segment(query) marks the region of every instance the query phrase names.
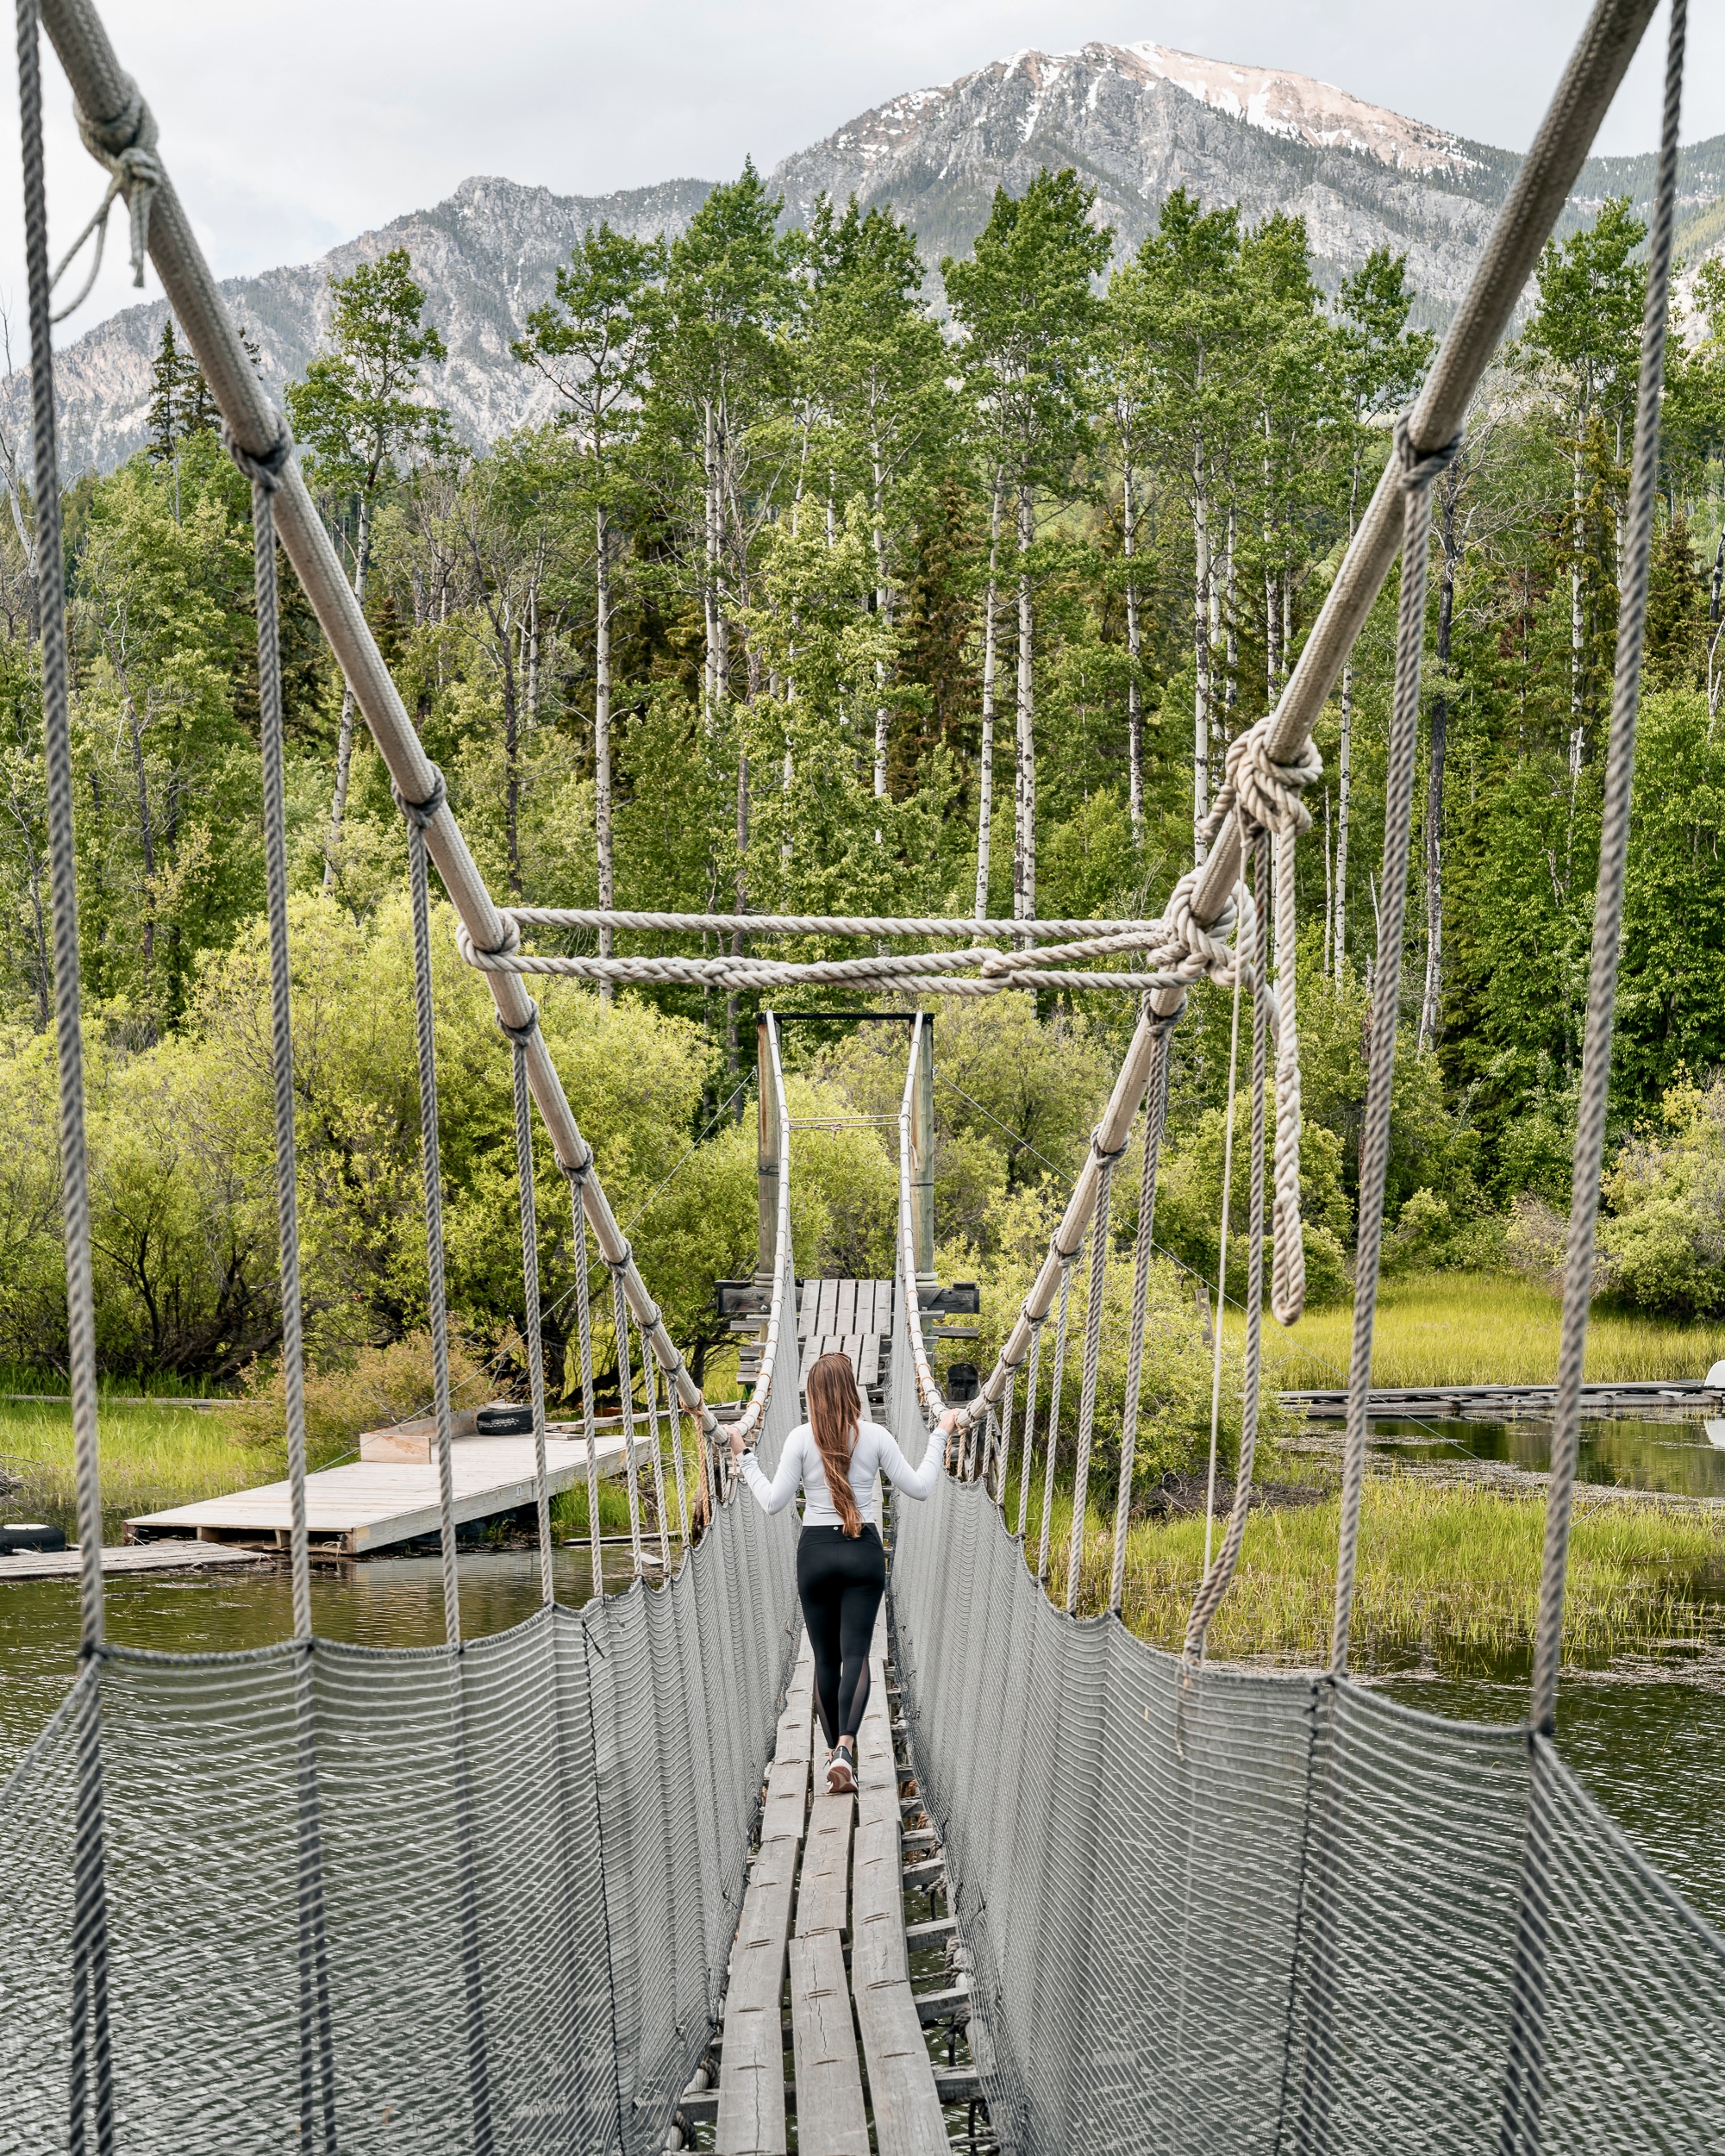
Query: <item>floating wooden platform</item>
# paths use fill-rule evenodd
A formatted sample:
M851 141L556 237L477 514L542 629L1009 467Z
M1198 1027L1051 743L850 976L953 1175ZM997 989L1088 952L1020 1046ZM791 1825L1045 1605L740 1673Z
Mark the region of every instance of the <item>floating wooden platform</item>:
M791 2113L803 2156L942 2156L951 2146L942 2104L973 2102L981 2093L973 2071L936 2074L923 2027L966 2018L969 1998L962 1984L918 1996L911 1987L903 1901L899 1773L890 1725L883 1627L871 1657L871 1692L860 1737L857 1797L827 1795L819 1772L811 1809L808 1803L810 1763L825 1759L817 1728L811 1729L812 1663L806 1639L796 1666L768 1778L759 1853L751 1869L727 1985L717 2089L704 2071L681 2099L684 2126L714 2119L716 2149L731 2156L784 2156ZM947 1917L916 1928L919 1949L944 1941L953 1927ZM790 2013L784 2012L788 1967Z
M306 1478L308 1530L313 1553L357 1556L439 1532L438 1472L434 1465L363 1459L318 1472ZM290 1539L289 1484L283 1481L147 1515L126 1522L126 1541L139 1545L169 1539L234 1546L254 1551L286 1549ZM456 1524L486 1519L534 1503L534 1446L531 1437L474 1437L460 1438L452 1448ZM585 1482L585 1439L547 1438L547 1484L553 1495ZM613 1475L624 1465L624 1441L621 1433L601 1434L597 1441L599 1473ZM652 1440L637 1428L636 1462L651 1469Z
M258 1565L262 1553L215 1542L175 1538L126 1546L104 1547L102 1553L103 1575L152 1573L196 1568ZM76 1546L57 1552L22 1551L0 1553L0 1584L14 1580L77 1578L80 1568L80 1552Z
M1496 1419L1551 1413L1556 1397L1555 1385L1431 1386L1414 1389L1374 1388L1368 1396L1368 1412L1373 1418L1417 1417ZM1718 1413L1725 1403L1725 1389L1698 1380L1585 1384L1581 1388L1581 1407L1590 1412L1641 1413L1655 1418ZM1279 1396L1284 1405L1313 1419L1344 1418L1347 1409L1345 1390L1287 1391Z

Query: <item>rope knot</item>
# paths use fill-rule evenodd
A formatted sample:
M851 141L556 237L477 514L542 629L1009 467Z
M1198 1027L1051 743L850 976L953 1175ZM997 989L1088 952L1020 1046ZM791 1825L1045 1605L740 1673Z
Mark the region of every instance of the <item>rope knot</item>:
M1409 435L1407 415L1403 415L1395 422L1394 436L1396 452L1402 466L1400 484L1404 492L1430 486L1438 477L1455 462L1463 447L1464 434L1459 432L1450 441L1434 451L1425 453L1416 450Z
M1165 909L1164 921L1171 941L1181 945L1197 965L1198 971L1231 984L1234 951L1225 938L1234 923L1235 908L1232 899L1210 927L1200 926L1192 912L1192 899L1203 871L1197 868L1187 872L1177 883Z
M432 789L422 801L410 802L405 798L399 786L392 783L391 791L397 807L408 822L422 832L427 830L447 803L447 791L445 777L440 767L432 763L429 766L432 775ZM520 928L515 926L516 948L519 948Z
M515 971L508 962L521 951L521 926L509 913L501 914L504 933L502 943L483 950L475 945L467 925L458 919L456 931L458 948L464 960L478 970L504 972Z
M99 271L109 210L116 196L124 196L130 215L130 255L135 288L144 287L151 208L154 193L166 178L154 151L159 135L156 122L133 80L128 76L128 102L121 112L106 120L94 120L75 103L74 109L80 136L89 152L109 170L113 178L102 205L55 274L55 282L93 230L98 234L95 259L86 285L65 313L72 312L87 296Z
M237 440L228 420L223 417L221 432L223 447L239 471L253 484L271 494L278 491L294 447L292 433L284 416L277 412L275 438L269 450L258 454L247 450Z
M605 1257L602 1252L602 1261L620 1282L633 1262L634 1257L632 1245L626 1241L619 1256L616 1258Z
M497 1021L500 1030L517 1047L525 1049L539 1029L540 1019L539 1007L536 1003L529 1002L529 1017L518 1026L507 1023L499 1012Z
M1308 740L1293 762L1278 763L1269 753L1267 725L1259 723L1242 733L1228 748L1226 764L1227 780L1234 793L1238 813L1247 829L1259 828L1281 836L1299 835L1311 828L1312 816L1303 799L1303 791L1322 775L1322 760L1315 746Z

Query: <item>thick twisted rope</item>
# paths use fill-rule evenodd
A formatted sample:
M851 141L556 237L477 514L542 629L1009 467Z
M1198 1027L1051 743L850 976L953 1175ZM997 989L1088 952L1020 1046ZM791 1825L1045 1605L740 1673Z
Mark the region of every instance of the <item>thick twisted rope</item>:
M997 1509L1003 1523L1011 1455L1013 1416L1016 1390L1016 1372L1009 1374L1003 1401L1000 1419L1000 1432L996 1474L996 1497Z
M1503 2156L1534 2156L1541 2146L1553 1840L1552 1784L1567 1557L1578 1454L1579 1416L1608 1098L1632 802L1637 714L1649 583L1676 196L1680 109L1686 37L1686 0L1672 0L1660 145L1649 247L1628 517L1622 555L1611 721L1603 792L1580 1099L1578 1105L1546 1528L1529 1711L1532 1760L1520 1886L1507 2068L1498 2144Z
M662 1436L659 1415L655 1360L649 1344L649 1326L639 1326L644 1393L652 1443L652 1466L656 1516L660 1548L661 1578L668 1578L671 1562L662 1455Z
M1109 1201L1112 1178L1118 1155L1104 1158L1093 1223L1087 1290L1084 1342L1066 1606L1069 1613L1076 1613L1081 1574L1089 1472L1093 1439L1103 1309L1110 1228Z
M589 1509L592 1594L597 1599L603 1594L603 1552L600 1520L587 1225L581 1188L594 1167L591 1153L580 1168L566 1172L572 1199L578 1341L584 1434L586 1449L586 1480Z
M1459 437L1430 457L1416 458L1403 420L1396 429L1396 453L1401 461L1403 518L1394 697L1387 757L1379 924L1371 1020L1370 1066L1360 1151L1354 1317L1348 1386L1336 1590L1330 1669L1339 1678L1347 1668L1367 1438L1371 1369L1380 1261L1403 956L1406 886L1416 752L1432 482L1459 452Z
M453 1429L448 1358L446 1259L441 1194L440 1140L429 922L428 866L424 828L443 803L441 773L432 797L416 804L396 796L408 824L409 884L414 951L416 1026L427 1248L428 1318L431 1334L442 1587L447 1642L458 1646L461 1637L453 1482Z
M91 153L111 172L110 183L97 209L56 268L50 286L57 284L93 234L96 243L89 272L77 296L52 317L56 323L75 312L91 291L102 267L109 217L115 200L123 195L129 210L131 264L134 289L144 287L152 203L163 173L154 153L158 137L156 122L135 86L128 81L131 95L126 109L111 121L94 122L78 104L74 109L81 139Z
M72 1977L67 2090L67 2146L72 2156L86 2156L92 2109L97 2156L110 2156L116 2144L111 2034L100 1668L104 1617L92 1263L85 1119L72 759L71 752L61 492L59 478L41 122L41 77L35 0L17 0L16 27L29 320L37 583L53 921L53 977L70 1382L74 1440L79 1563L80 1657L73 1820Z
M638 1582L642 1576L643 1562L641 1508L635 1453L635 1434L629 1337L629 1314L623 1285L628 1257L617 1261L607 1260L612 1276L614 1325L624 1441L626 1488L628 1498L633 1577Z
M1046 1319L1039 1319L1033 1324L1028 1354L1021 1481L1016 1535L1022 1544L1027 1533L1028 1508L1031 1478L1041 1341Z
M540 1545L540 1568L542 1603L548 1606L555 1600L546 1448L546 1403L530 1094L527 1065L528 1045L538 1024L536 1006L528 1022L519 1028L504 1028L511 1041L515 1132L517 1162L524 1295L524 1315L534 1452L535 1509Z
M1048 1581L1051 1526L1059 1434L1059 1409L1066 1353L1071 1272L1078 1253L1075 1252L1063 1262L1060 1278L1054 1359L1051 1379L1051 1397L1045 1452L1045 1473L1037 1576L1045 1589Z
M1253 997L1248 1221L1246 1344L1241 1427L1234 1497L1222 1547L1202 1584L1189 1619L1184 1649L1188 1662L1202 1660L1209 1623L1235 1575L1250 1503L1259 1407L1262 1327L1267 1049L1267 1016L1262 994ZM1270 840L1262 824L1255 824L1252 841L1255 878L1260 889L1269 875ZM1267 910L1260 908L1257 916L1253 978L1261 982L1268 975ZM1220 1349L1224 1303L1219 1291L1216 1322Z
M1129 1525L1147 1319L1148 1277L1153 1243L1154 1211L1160 1148L1166 1122L1174 1016L1159 1022L1147 1089L1137 1234L1134 1253L1125 1403L1123 1411L1109 1609L1117 1615L1122 1602L1128 1529Z
M1146 924L1140 921L1050 918L1022 921L928 917L733 914L691 914L615 909L516 907L506 911L520 925L578 929L606 929L660 934L733 934L819 936L845 935L872 939L954 937L966 939L993 935L1059 939L1136 933Z
M272 1009L272 1053L293 1607L298 1656L295 1674L298 1851L297 1894L300 1993L300 2116L302 2140L334 2153L336 2139L334 2041L322 1871L307 1512L302 1302L297 1203L297 1141L289 935L284 758L284 717L280 666L274 499L292 443L283 422L270 452L260 459L244 454L227 435L227 447L250 482L254 561L265 853ZM453 1532L446 1539L445 1568L453 1566Z

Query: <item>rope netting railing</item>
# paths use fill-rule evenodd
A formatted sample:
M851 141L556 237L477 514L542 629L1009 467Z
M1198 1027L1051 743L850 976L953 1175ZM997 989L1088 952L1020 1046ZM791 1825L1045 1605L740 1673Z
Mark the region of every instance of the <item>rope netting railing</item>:
M1725 2134L1725 1940L1653 1869L1588 1794L1558 1754L1553 1718L1647 596L1685 32L1685 0L1673 0L1628 507L1578 1142L1559 1392L1528 1720L1520 1727L1471 1725L1413 1710L1360 1687L1348 1669L1418 713L1431 482L1454 447L1421 453L1418 415L1398 428L1385 499L1397 503L1403 542L1334 1625L1328 1668L1295 1674L1216 1668L1203 1659L1208 1627L1234 1574L1250 1497L1253 1411L1259 1382L1268 1063L1264 922L1275 887L1279 960L1286 967L1293 941L1281 883L1291 831L1253 809L1212 832L1212 862L1250 863L1257 914L1235 882L1241 941L1235 978L1252 996L1252 1159L1241 1435L1234 1501L1220 1550L1205 1571L1178 1656L1134 1639L1120 1622L1171 1010L1153 998L1092 1143L1090 1159L1003 1351L928 1505L897 1507L890 1603L913 1762L939 1833L972 1989L972 2040L1003 2147L1031 2150L1616 2152L1705 2148ZM1075 1623L1096 1390L1110 1178L1141 1099L1145 1152L1107 1610ZM1069 1289L1091 1228L1064 1608L1052 1601L1049 1555ZM921 1338L910 1247L902 1247L891 1408L901 1430L914 1430L942 1404ZM1597 9L1541 142L1547 151L1588 105L1580 81L1623 28L1620 10ZM1042 1330L1059 1296L1045 1428L1040 1549L1026 1543ZM1017 1372L1028 1361L1017 1532L1006 1521L1009 1430ZM908 1140L902 1141L902 1209L909 1209Z

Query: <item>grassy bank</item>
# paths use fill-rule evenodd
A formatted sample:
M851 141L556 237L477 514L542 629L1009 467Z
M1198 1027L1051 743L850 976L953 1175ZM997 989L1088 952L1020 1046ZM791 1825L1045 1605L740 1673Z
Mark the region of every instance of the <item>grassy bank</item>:
M99 1417L105 1540L117 1540L122 1522L131 1515L216 1496L272 1478L280 1470L269 1455L240 1440L232 1411L178 1409L166 1403L141 1408L103 1403ZM8 1518L46 1518L72 1531L75 1512L72 1420L69 1404L0 1403L0 1471L23 1486L0 1499L0 1514Z
M1366 1484L1353 1629L1357 1663L1498 1659L1525 1654L1533 1640L1544 1521L1539 1500L1386 1478ZM1647 1643L1697 1635L1725 1594L1725 1526L1711 1518L1618 1500L1584 1507L1575 1519L1566 1609L1565 1659L1595 1663ZM1310 1663L1327 1653L1334 1595L1338 1503L1331 1495L1319 1502L1254 1510L1249 1517L1239 1573L1210 1632L1209 1653L1222 1659L1266 1657ZM1122 1615L1132 1630L1160 1646L1178 1648L1203 1572L1204 1522L1192 1516L1136 1525L1129 1533ZM1105 1604L1111 1561L1112 1525L1093 1510L1085 1541L1080 1608L1092 1610ZM1064 1602L1071 1523L1070 1494L1057 1493L1050 1526L1053 1597ZM1034 1501L1027 1544L1033 1563L1040 1538L1040 1501Z
M1372 1380L1379 1386L1553 1382L1558 1353L1561 1307L1553 1297L1514 1276L1428 1273L1385 1281L1379 1290ZM1725 1324L1686 1324L1596 1309L1590 1326L1585 1375L1593 1381L1698 1378L1725 1354ZM1266 1383L1278 1390L1337 1387L1344 1382L1351 1349L1353 1313L1347 1305L1315 1309L1288 1331L1266 1320L1265 1333ZM1242 1322L1231 1311L1230 1327Z

